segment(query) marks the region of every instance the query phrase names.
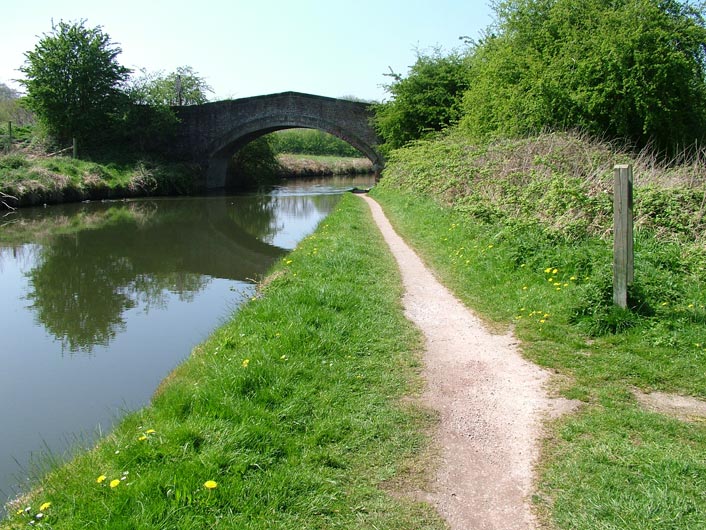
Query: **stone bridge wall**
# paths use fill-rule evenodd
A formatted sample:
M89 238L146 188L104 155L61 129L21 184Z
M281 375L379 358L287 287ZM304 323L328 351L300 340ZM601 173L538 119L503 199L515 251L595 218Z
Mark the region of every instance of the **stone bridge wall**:
M372 161L378 171L382 165L382 159L375 149L379 141L371 124L373 113L368 104L293 92L230 100L175 108L180 121L175 142L168 148L172 155L202 164L208 168L207 188L224 187L227 164L233 154L244 145L260 136L277 130L302 127L319 129L339 137L358 149Z

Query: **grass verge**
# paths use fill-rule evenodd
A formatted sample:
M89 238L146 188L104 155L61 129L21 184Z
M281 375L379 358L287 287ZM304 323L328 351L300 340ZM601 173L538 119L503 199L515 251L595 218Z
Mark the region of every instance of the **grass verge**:
M364 174L373 172L372 163L366 158L346 157L323 155L281 154L277 156L280 167L280 175L283 177L294 177L317 176L340 174Z
M51 157L31 155L19 151L0 156L0 196L10 207L69 202L91 199L120 198L124 197L189 193L198 186L196 169L187 165L147 159L100 163L65 157Z
M382 491L382 484L399 484L411 459L428 444L424 434L434 420L428 413L405 402L401 397L419 391L419 335L403 317L400 304L401 286L395 265L373 223L365 203L348 195L318 230L275 267L256 298L244 305L232 320L218 330L163 382L150 407L129 415L92 450L47 473L0 528L25 528L30 519L48 528L278 528L282 529L327 528L441 529L444 525L430 507Z
M535 148L528 161L515 159L518 144L503 153L464 145L462 141L443 139L422 143L392 157L380 184L373 192L397 229L460 298L498 328L514 328L527 358L557 373L555 392L585 402L578 413L552 423L544 449L535 504L545 523L560 528L683 529L706 528L706 424L702 421L688 423L641 409L631 392L634 387L706 397L706 295L700 234L682 239L672 230L667 238L665 227L638 226L636 246L636 284L629 312L611 309L611 241L604 239L602 197L581 191L587 182L561 169L563 161L578 166L581 162L564 152L549 152L530 140L519 144ZM641 210L645 219L656 219L647 211ZM671 189L659 197L675 197ZM502 167L515 168L503 174Z

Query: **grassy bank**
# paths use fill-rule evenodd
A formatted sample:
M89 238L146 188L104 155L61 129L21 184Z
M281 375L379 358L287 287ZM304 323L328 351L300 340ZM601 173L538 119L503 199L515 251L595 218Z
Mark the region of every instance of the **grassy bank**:
M650 157L633 157L610 146L572 135L555 135L476 146L455 135L395 152L375 193L399 232L412 243L457 295L499 329L513 328L522 342L525 356L557 374L553 391L584 403L577 413L553 423L544 449L535 504L546 522L558 528L586 529L605 528L706 528L706 462L706 424L703 420L683 421L641 408L632 391L661 391L706 398L706 262L704 248L704 178L700 165L660 167ZM623 311L612 307L611 187L613 163L629 161L636 165L636 284L631 293L631 310Z
M25 528L30 517L47 528L282 528L444 528L431 508L388 493L411 480L409 470L428 442L424 433L434 420L401 398L419 391L418 334L402 316L400 306L401 285L396 268L368 214L367 206L356 197L347 196L318 230L275 267L255 298L243 306L232 320L219 329L161 384L150 407L127 416L96 448L55 469L35 484L35 491L14 508L10 519L0 524L0 528Z
M13 153L0 156L0 193L8 205L13 207L111 198L188 193L196 187L197 170L187 165L147 159L100 163L74 159L60 156L53 157L33 155L17 151Z
M280 177L298 177L321 176L340 174L365 174L373 172L372 163L366 158L358 158L322 155L288 154L280 154L277 158L280 165Z

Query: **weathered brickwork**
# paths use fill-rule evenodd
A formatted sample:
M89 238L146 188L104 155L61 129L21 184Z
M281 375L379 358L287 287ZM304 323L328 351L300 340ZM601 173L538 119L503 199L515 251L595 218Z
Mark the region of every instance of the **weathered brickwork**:
M378 138L371 124L372 110L368 104L293 92L275 94L216 102L199 105L175 108L180 120L176 141L168 150L174 155L200 163L208 168L207 188L223 187L228 161L238 149L258 137L277 130L292 128L311 128L323 130L344 140L359 150L372 161L377 171L381 168L383 161L376 149Z

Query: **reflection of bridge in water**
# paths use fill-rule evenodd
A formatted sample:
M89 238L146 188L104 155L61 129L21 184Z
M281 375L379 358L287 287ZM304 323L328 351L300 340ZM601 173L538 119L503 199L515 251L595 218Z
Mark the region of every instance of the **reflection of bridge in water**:
M169 292L184 300L190 299L207 285L211 278L247 281L265 273L273 263L288 251L264 242L242 228L230 215L229 209L235 209L226 197L208 198L146 201L89 205L86 212L92 223L73 233L50 235L40 251L36 267L29 272L30 291L27 296L38 321L70 351L91 350L93 344L108 344L124 326L123 312L139 305L146 311L153 307L163 306ZM59 216L68 211L81 212L82 204L56 209ZM265 219L273 216L274 212L262 203L259 214Z
M278 130L293 128L310 128L322 130L344 140L357 149L373 163L374 172L380 172L384 161L376 149L379 140L371 123L373 115L370 104L293 92L267 95L175 108L179 121L176 141L168 149L171 155L183 157L199 163L208 168L207 185L209 189L221 188L225 186L228 162L240 148L259 137Z

